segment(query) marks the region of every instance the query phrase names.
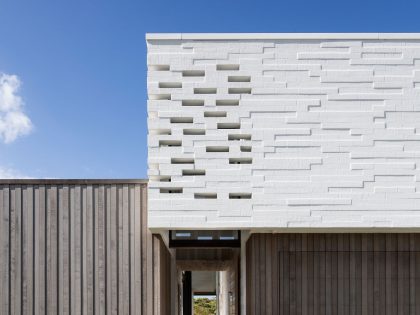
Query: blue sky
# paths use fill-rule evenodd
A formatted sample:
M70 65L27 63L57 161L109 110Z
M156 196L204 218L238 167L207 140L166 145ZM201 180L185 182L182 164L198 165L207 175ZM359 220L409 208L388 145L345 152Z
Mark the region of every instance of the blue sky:
M230 0L192 1L145 1L47 0L37 1L3 0L0 4L0 91L3 83L3 102L0 96L0 177L117 178L145 178L147 173L146 86L146 56L145 33L150 32L420 32L420 1L381 1L375 0L329 1L265 1ZM19 130L4 124L7 105L22 117L31 121L18 120ZM12 98L4 99L5 91L12 91ZM21 82L19 90L16 83Z

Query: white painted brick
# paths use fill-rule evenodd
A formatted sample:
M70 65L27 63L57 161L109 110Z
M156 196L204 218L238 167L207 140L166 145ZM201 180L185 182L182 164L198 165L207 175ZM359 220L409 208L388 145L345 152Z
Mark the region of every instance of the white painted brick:
M158 34L148 40L148 99L149 193L149 227L162 229L191 228L268 229L359 228L368 230L374 228L420 228L420 54L420 40L407 34L389 41L378 40L392 34L357 35L338 37L332 34L299 35L276 38L268 34L257 40L243 39L233 40L233 35L215 35L219 40L196 41L201 34L174 34L169 40L160 38ZM171 164L171 158L193 158L194 164ZM251 199L229 199L229 193L252 193ZM194 94L194 88L216 88L216 94ZM182 100L204 100L204 106L182 106ZM218 129L218 123L240 123L240 129ZM217 199L195 199L195 193L217 193ZM181 147L159 145L161 140L182 140ZM238 100L240 105L216 106L216 100ZM204 129L205 135L184 135L184 129ZM229 152L207 152L207 146L229 147ZM171 123L171 118L192 117L193 123ZM229 76L250 77L250 82L229 82ZM205 76L184 76L183 71L202 70ZM205 170L205 175L183 175L183 170ZM239 70L218 70L218 65L239 65ZM163 193L160 188L183 188L182 193ZM159 87L164 82L180 82L183 87ZM226 117L206 117L217 112L225 113ZM252 139L229 140L229 135L234 138L243 135ZM158 181L159 176L170 177L171 181ZM169 66L169 70L157 71L158 66ZM250 164L231 164L240 161ZM245 147L252 147L247 153Z

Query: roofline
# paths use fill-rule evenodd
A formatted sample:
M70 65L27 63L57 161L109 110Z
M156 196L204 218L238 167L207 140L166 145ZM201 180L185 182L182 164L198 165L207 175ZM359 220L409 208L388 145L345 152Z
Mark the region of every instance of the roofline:
M272 40L297 39L301 40L320 39L341 40L339 39L356 40L392 40L397 39L399 40L420 39L420 33L146 33L146 40L224 40Z
M145 179L0 179L0 184L13 185L92 185L96 184L103 185L108 184L106 185L119 184L147 184L149 180Z

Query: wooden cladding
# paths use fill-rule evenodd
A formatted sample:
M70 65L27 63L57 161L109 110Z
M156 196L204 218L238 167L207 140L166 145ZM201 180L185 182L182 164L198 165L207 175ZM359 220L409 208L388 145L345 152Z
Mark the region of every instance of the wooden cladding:
M170 277L160 277L159 274L166 274L170 263L169 255L160 237L151 234L147 228L146 184L117 181L117 185L107 181L90 183L50 180L26 183L0 184L0 314L145 314L167 314L170 296L165 290L169 287Z
M247 243L247 314L280 314L289 315L300 314L304 315L345 314L377 315L420 314L420 234L253 234Z

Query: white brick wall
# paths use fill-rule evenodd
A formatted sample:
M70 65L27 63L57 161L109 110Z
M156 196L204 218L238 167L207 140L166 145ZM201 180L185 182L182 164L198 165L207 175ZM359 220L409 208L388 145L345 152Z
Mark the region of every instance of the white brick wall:
M224 35L196 36L196 40L174 36L149 36L148 40L149 188L149 227L154 228L342 228L420 228L420 36L405 39L394 34L388 36L340 35L304 35L267 36L249 35L240 40L220 39ZM232 199L239 196L251 199Z

